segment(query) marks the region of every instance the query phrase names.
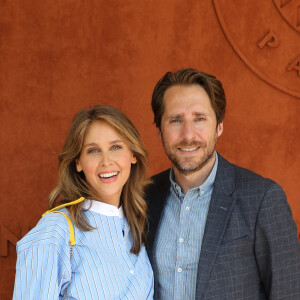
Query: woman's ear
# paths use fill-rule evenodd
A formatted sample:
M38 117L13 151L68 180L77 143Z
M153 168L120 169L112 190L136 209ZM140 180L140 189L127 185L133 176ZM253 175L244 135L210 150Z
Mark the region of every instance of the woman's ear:
M83 170L81 166L80 162L77 158L76 162L76 166L77 172L81 172Z
M137 163L137 159L135 155L133 153L132 156L131 162L132 164L136 164Z

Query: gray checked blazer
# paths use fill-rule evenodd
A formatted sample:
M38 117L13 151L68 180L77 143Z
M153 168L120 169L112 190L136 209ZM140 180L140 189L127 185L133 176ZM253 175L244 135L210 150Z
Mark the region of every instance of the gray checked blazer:
M284 192L279 185L250 171L231 164L219 155L219 162L208 214L198 266L196 294L196 299L210 299L219 300L247 299L251 300L262 299L274 299L295 300L300 299L300 249L296 226ZM146 195L148 206L149 229L147 249L151 263L155 263L154 259L155 253L154 248L157 231L164 206L170 189L169 169L151 178L153 182L148 189ZM160 287L155 282L155 291Z

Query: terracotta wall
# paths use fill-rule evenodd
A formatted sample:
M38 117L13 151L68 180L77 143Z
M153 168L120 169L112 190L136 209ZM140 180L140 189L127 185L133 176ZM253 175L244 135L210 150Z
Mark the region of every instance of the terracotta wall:
M10 299L12 294L16 256L14 244L30 226L34 226L46 207L47 194L56 185L57 161L56 155L60 151L73 114L78 110L96 104L110 104L124 111L138 127L149 151L150 168L149 175L164 169L169 166L157 137L150 106L150 97L156 81L167 71L187 67L193 67L215 74L223 82L227 95L228 105L223 134L218 143L218 151L232 162L251 169L280 183L286 191L296 222L300 226L299 180L300 170L299 131L300 99L300 16L299 1L267 0L230 1L222 0L152 0L148 1L130 0L125 1L81 0L30 0L0 0L0 149L1 168L0 179L0 299Z

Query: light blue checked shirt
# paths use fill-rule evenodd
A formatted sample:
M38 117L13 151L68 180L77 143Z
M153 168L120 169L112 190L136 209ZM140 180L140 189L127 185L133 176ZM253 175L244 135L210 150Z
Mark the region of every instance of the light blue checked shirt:
M214 166L209 176L201 186L191 189L184 195L180 187L174 180L174 174L172 168L170 172L170 178L171 184L169 197L166 202L154 248L154 272L156 284L155 289L159 299L168 300L172 299L185 300L195 300L196 283L198 264L206 221L208 211L218 164L218 158L216 153L216 158Z
M17 245L17 251L18 255L16 269L15 286L13 300L48 299L62 299L65 289L67 289L67 299L93 300L104 299L153 299L153 274L144 246L138 255L130 253L132 243L127 222L122 210L110 205L93 200L90 209L84 212L86 219L95 229L91 231L82 231L74 226L76 243L73 249L72 261L70 261L70 250L69 241L70 233L66 218L60 214L54 213L48 213L40 221ZM67 209L62 209L63 213L68 213ZM84 207L89 208L88 201Z

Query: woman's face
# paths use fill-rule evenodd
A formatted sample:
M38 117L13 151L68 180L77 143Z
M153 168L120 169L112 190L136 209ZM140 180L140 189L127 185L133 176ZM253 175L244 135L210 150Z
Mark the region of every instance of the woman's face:
M137 160L133 153L125 143L120 135L109 125L103 121L94 121L89 127L85 136L80 156L76 163L77 172L83 171L87 181L96 193L98 200L118 207L120 204L120 196L124 185L128 179L131 168L131 164L135 164Z

